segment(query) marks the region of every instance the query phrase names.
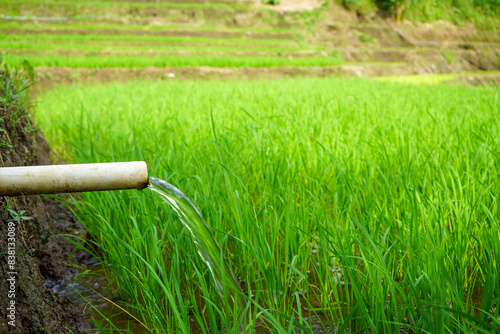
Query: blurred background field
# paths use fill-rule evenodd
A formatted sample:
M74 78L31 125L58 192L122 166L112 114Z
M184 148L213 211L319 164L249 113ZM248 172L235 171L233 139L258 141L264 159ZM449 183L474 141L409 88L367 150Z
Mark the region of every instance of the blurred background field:
M146 67L162 68L156 76L171 72L170 68L190 68L192 73L179 78L204 78L211 76L199 67L232 69L246 67L248 78L261 77L262 71L252 68L269 68L277 76L381 76L390 75L460 73L475 71L496 71L500 69L498 52L500 43L498 3L494 0L442 2L430 0L408 1L355 1L285 0L273 5L255 1L66 1L23 0L1 2L0 7L0 51L8 55L7 61L13 63L20 59L26 59L39 70L39 79L49 76L72 81L82 79L79 70L63 73L59 68L87 68L92 69L115 68L115 74L127 79L128 75L122 74L125 67L147 72ZM242 77L239 70L215 71L217 77Z

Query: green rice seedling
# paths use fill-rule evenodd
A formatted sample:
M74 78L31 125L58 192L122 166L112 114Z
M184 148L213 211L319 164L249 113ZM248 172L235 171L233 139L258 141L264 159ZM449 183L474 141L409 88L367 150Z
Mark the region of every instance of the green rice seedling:
M89 42L85 43L77 42L68 42L63 45L55 42L0 41L0 48L6 52L12 52L13 50L32 51L51 51L68 53L72 51L75 55L84 51L88 53L95 52L110 52L113 54L127 53L126 52L138 54L143 53L162 52L175 54L188 51L192 55L203 56L212 53L223 52L225 56L236 55L243 52L240 50L235 50L234 46L202 46L196 45L192 46L188 45L166 45L153 43L121 42L116 42L112 44L105 42ZM284 46L282 47L250 46L245 48L244 54L256 53L256 58L259 53L265 52L275 55L282 52L311 51L321 51L322 47L306 49L299 47Z
M123 55L101 56L95 55L70 57L56 54L42 55L34 55L24 54L22 58L26 59L34 66L64 67L77 68L130 67L145 67L149 66L162 67L195 67L200 66L223 67L271 67L294 66L334 66L341 65L342 61L337 58L324 57L304 58L278 57L266 56L259 57L227 56L206 56L202 57L193 55L188 56L174 55L148 56L147 54L139 55ZM8 54L5 56L6 62L16 62L21 58L17 56Z
M494 332L500 330L498 263L500 252L500 119L500 95L496 87L475 88L446 85L420 85L378 81L326 78L270 81L150 82L115 83L106 85L61 87L42 96L35 115L56 153L74 163L139 160L148 161L150 174L174 184L193 200L213 232L251 305L249 327L281 333L322 330L378 333L408 331L427 333L462 332ZM139 319L154 332L188 331L196 326L203 332L235 332L237 327L230 321L228 304L217 292L187 232L168 209L162 208L157 198L144 190L83 194L78 213L102 247L110 278Z
M243 9L259 10L260 8L255 8L251 6L247 6L235 3L236 4L218 3L193 3L195 2L187 3L182 3L178 2L174 3L170 2L157 2L153 3L143 2L127 2L125 5L124 2L118 1L104 1L94 0L88 1L64 0L59 0L58 3L60 5L81 5L83 4L87 6L122 6L126 5L130 6L153 7L167 7L190 8L220 8ZM49 1L43 0L17 0L16 2L24 4L46 4L44 5L53 4Z
M0 40L15 41L55 41L60 42L64 41L77 42L102 41L106 42L121 41L157 42L168 43L182 42L191 44L196 43L208 43L212 45L238 44L273 45L281 45L289 43L289 40L275 39L259 39L237 38L220 38L198 37L170 36L162 36L148 35L144 36L138 35L95 35L89 34L83 35L61 34L24 34L10 34L7 36L0 36Z
M483 76L496 75L500 72L496 71L489 71L485 73L484 71L474 71L470 72L465 72L453 74L447 74L421 75L415 75L392 77L384 77L376 78L375 80L387 81L404 83L423 84L438 84L453 80L461 77L470 76Z
M57 23L59 22L39 22L33 23L29 21L16 22L18 21L9 22L4 18L3 23L0 23L0 29L9 29L18 28L22 31L28 28L39 29L37 28L48 29L52 29L61 31L74 30L81 30L90 31L95 30L132 31L136 32L137 30L157 32L174 30L185 31L193 31L238 32L246 34L250 29L246 27L225 27L209 26L205 25L201 26L169 25L154 26L150 25L122 24L115 24L95 22L91 21L88 23L83 24L79 22L75 23L69 22ZM249 31L253 33L264 33L268 37L274 37L273 34L281 34L285 33L292 34L298 34L301 30L290 28L253 28Z

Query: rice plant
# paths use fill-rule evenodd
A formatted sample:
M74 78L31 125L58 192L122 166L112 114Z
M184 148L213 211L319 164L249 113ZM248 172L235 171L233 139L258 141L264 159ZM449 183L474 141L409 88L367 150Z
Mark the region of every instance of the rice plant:
M147 160L150 174L178 186L194 202L212 230L252 307L248 328L284 333L329 331L386 333L403 331L425 333L466 332L494 332L500 330L500 287L498 262L500 254L500 95L498 89L459 87L441 84L431 86L376 81L327 78L317 79L241 82L137 82L87 86L61 87L42 96L35 115L55 151L69 163ZM231 323L229 304L217 292L187 232L155 195L144 191L85 193L77 212L102 248L109 275L126 303L152 333L188 332L196 326L204 333L237 332L237 325Z

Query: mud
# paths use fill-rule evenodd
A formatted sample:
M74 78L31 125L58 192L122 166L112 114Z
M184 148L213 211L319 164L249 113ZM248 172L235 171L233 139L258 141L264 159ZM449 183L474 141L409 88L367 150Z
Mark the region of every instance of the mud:
M85 237L85 231L68 209L52 198L43 198L39 196L26 196L12 198L0 197L0 275L0 333L65 333L70 330L74 333L82 333L92 327L80 308L67 299L54 294L46 287L46 279L56 280L74 275L78 270L68 262L78 262L77 258L70 256L74 246L58 234L67 233L80 237ZM16 100L15 95L5 100L6 93L3 89L0 93L0 167L38 165L51 164L48 145L26 113L26 105ZM9 237L9 223L15 226L15 247L12 247L12 241ZM7 280L14 277L14 294ZM15 265L8 255L15 251ZM16 306L13 313L6 308L12 304ZM29 217L19 219L15 221L16 216Z

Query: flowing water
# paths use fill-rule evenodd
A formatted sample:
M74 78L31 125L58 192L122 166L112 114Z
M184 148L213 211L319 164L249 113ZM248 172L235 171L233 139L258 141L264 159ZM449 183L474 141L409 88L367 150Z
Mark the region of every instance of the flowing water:
M233 316L234 321L242 321L238 331L244 332L244 326L249 319L247 312L247 302L243 295L242 291L230 268L222 256L222 252L209 227L190 199L174 186L161 179L150 177L148 188L161 195L175 212L183 225L187 227L197 248L199 255L208 266L216 286L221 295L226 291L228 296L231 310L236 310ZM112 289L107 289L108 281L102 273L101 265L97 265L97 269L93 267L87 267L86 275L78 275L72 278L55 282L47 281L47 287L52 289L56 293L67 297L84 309L90 312L89 317L95 318L102 324L106 324L109 316L121 329L126 330L132 329L132 333L142 333L145 329L140 323L118 310L115 304L108 302L116 297ZM328 315L309 314L309 318L305 318L309 323L312 333L335 333L335 328L329 326ZM258 321L254 334L268 333L267 325L260 328L261 323ZM206 330L193 323L192 333L206 333ZM316 305L312 300L307 303L303 300L303 305ZM309 310L305 307L302 312L307 315ZM296 332L301 333L300 329L296 328ZM322 306L318 302L317 309ZM93 305L89 309L88 304Z
M236 310L236 314L232 314L236 321L244 320L247 304L242 291L230 268L222 256L221 250L209 227L197 209L188 197L183 194L180 190L163 180L150 176L148 188L160 194L175 212L183 225L188 229L197 248L198 252L202 259L208 266L214 281L222 297L226 288L228 294L231 310ZM244 324L241 325L240 329L242 329Z

